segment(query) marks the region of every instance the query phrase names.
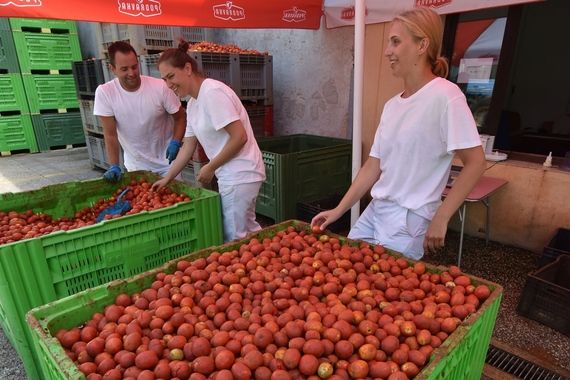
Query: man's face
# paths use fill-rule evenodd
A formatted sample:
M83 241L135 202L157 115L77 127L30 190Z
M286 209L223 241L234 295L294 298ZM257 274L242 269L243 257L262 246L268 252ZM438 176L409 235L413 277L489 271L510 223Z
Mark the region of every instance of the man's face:
M112 71L119 80L120 83L123 88L128 91L136 91L140 86L141 82L139 64L137 56L132 51L126 54L121 52L116 52L115 57L115 66L111 65Z

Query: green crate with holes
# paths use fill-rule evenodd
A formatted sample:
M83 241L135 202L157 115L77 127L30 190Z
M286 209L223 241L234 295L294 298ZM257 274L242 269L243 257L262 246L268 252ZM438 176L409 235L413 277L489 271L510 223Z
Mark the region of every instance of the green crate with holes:
M0 75L0 113L12 111L18 111L21 113L29 113L28 104L22 81L22 76L18 73L16 74L8 74Z
M320 199L328 195L339 193L343 194L349 187L351 182L351 168L352 146L350 140L304 134L282 136L258 139L258 144L262 153L266 171L266 179L262 185L256 203L256 212L272 219L276 222L297 218L296 211L298 202Z
M70 74L46 74L48 75L23 74L22 77L29 105L30 113L35 114L40 113L41 110L47 110L75 108L79 108L74 78L70 69Z
M56 113L38 114L32 115L32 122L34 129L37 143L40 151L49 151L56 147L61 147L69 145L81 144L85 144L85 138L83 130L83 126L80 112L77 110L74 112Z
M11 152L23 150L27 150L32 153L38 151L38 149L30 115L26 114L18 114L14 115L4 115L0 117L0 152Z
M53 380L76 379L84 379L84 375L65 353L55 336L58 330L72 328L81 325L90 319L94 313L102 311L105 306L113 303L117 295L124 293L131 295L151 286L159 272L172 273L176 271L176 262L172 261L159 268L127 279L91 289L30 311L27 316L27 326L31 331L34 347L40 360L44 378ZM414 379L431 380L480 380L487 351L501 302L503 290L500 285L469 275L473 284L486 284L492 292L476 312L467 317L451 335L437 348L431 354L429 360ZM273 238L277 233L293 226L301 230L309 231L310 227L307 223L291 220L261 230L240 241L233 241L221 246L208 248L195 252L183 259L190 260L206 257L215 252L239 251L241 245L255 238L260 241ZM448 268L426 264L427 273L441 273ZM359 243L336 235L331 235L349 244L354 245Z
M18 51L18 59L21 72L27 74L32 73L32 70L71 70L73 61L81 60L81 54L79 40L77 34L32 33L25 32L13 32L13 37L16 48Z
M77 34L77 29L75 21L71 21L47 19L27 18L11 18L9 19L11 30L14 31L27 31L47 33Z
M126 278L151 269L196 250L222 243L221 207L218 193L203 189L193 188L175 180L169 186L172 190L189 195L192 200L160 209L121 217L74 230L57 232L31 239L0 245L0 323L22 359L29 379L38 379L38 361L33 352L29 333L25 327L25 314L33 308L113 280ZM0 194L0 211L15 211L22 212L29 209L50 214L55 218L74 216L76 211L89 206L100 199L110 197L120 186L125 186L135 179L145 178L151 183L160 177L148 172L127 172L120 184L110 184L101 179L52 185L30 192Z
M19 67L13 38L11 31L2 29L2 20L0 20L0 74L15 73L19 72Z

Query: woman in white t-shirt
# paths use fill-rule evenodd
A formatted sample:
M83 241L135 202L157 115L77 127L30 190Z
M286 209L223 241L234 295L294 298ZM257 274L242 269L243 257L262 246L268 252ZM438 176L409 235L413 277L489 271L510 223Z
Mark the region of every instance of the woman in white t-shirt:
M265 177L265 168L260 150L255 139L247 112L238 97L232 89L220 81L205 78L197 71L197 62L187 54L189 44L183 40L177 48L169 49L162 53L158 63L161 76L172 90L180 97L190 96L187 106L187 125L182 147L171 168L164 178L153 185L155 189L163 186L179 174L190 159L199 141L210 161L200 169L196 179L203 183L209 183L216 174L221 197L225 241L242 238L249 233L259 230L260 226L256 221L255 209L256 199Z
M313 218L312 224L325 228L341 216L371 188L372 201L350 231L349 238L358 239L381 244L414 259L420 259L426 250L433 251L443 247L449 220L475 185L485 169L486 164L475 122L466 102L465 96L456 85L446 80L448 65L446 59L438 55L444 27L438 14L427 8L418 8L401 13L393 20L385 53L394 75L404 80L404 91L391 99L385 104L370 154L350 188L336 208L320 213ZM462 161L464 166L444 202L441 202L441 195L447 182L454 154Z

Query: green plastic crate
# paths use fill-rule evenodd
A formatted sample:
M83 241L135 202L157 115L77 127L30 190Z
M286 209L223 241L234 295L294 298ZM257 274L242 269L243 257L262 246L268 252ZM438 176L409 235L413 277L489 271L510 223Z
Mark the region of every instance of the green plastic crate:
M0 117L0 152L10 152L20 150L28 150L33 153L38 151L37 145L30 115L26 114L19 114L21 115L3 116Z
M296 204L300 201L310 201L318 199L337 193L343 193L349 188L351 181L352 144L349 140L303 134L259 139L258 144L262 152L267 177L261 188L256 205L256 212L278 222L288 219L296 218Z
M21 113L29 113L28 104L22 81L22 76L19 74L5 74L0 76L0 112L7 111L18 111Z
M30 334L26 328L25 315L30 309L105 283L113 280L126 278L151 269L201 248L222 243L222 227L219 194L203 189L192 188L180 182L173 181L169 188L188 194L192 200L165 208L122 217L79 229L49 234L33 239L24 240L0 246L0 309L3 313L0 323L11 341L23 360L29 379L40 379L37 366L39 362L34 353ZM102 179L53 185L29 192L0 194L0 210L6 211L13 210L21 212L30 209L48 213L55 217L72 216L78 210L91 205L97 200L111 196L118 187L126 185L133 179L146 178L150 181L158 180L158 176L145 172L129 172L119 185L108 184Z
M40 110L45 110L79 108L79 104L76 91L74 78L72 74L37 75L23 74L22 76L25 90L29 105L30 113L35 114L40 113Z
M80 111L75 112L61 113L40 114L32 115L32 122L34 129L37 143L40 151L47 151L55 147L59 147L76 144L85 144L85 139Z
M77 29L75 21L70 21L46 19L26 18L10 18L11 31L24 31L28 30L33 31L38 31L46 33L77 34Z
M81 60L81 54L79 40L77 34L56 34L38 33L14 32L13 35L15 45L18 51L18 57L21 73L29 74L34 70L71 70L73 61Z
M11 31L10 23L8 18L4 18L0 17L0 31Z
M0 74L4 74L15 73L19 72L19 67L14 42L12 35L10 31L3 30L0 25Z
M53 380L66 379L84 379L83 375L65 353L54 335L61 328L67 329L81 325L92 317L93 313L102 311L106 305L113 303L117 295L123 293L132 294L150 286L159 272L173 273L176 269L176 261L172 261L157 269L120 281L116 281L34 309L27 314L28 327L31 331L34 346L40 359L44 378ZM483 303L478 311L472 315L437 349L433 353L428 364L415 378L435 380L480 379L488 346L490 341L502 296L502 289L499 285L471 276L473 282L477 284L486 284L492 291L491 296ZM245 242L255 237L259 239L272 236L278 231L283 230L292 225L308 229L308 224L296 221L287 221L260 231L239 242L230 243L217 247L208 248L184 257L184 259L191 260L201 257L206 257L213 252L223 252L236 249ZM441 273L445 268L425 265L429 272Z

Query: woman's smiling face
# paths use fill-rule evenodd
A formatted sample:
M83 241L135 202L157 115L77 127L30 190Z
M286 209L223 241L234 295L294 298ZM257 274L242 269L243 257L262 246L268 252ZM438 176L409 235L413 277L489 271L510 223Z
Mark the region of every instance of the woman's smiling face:
M168 87L174 91L176 95L182 98L189 95L189 84L191 71L191 67L190 63L187 63L184 68L181 69L173 66L166 62L162 62L159 66L159 69L161 77L166 83Z
M389 34L388 44L385 50L384 54L389 60L393 74L397 77L405 77L416 63L420 60L420 41L417 41L402 22L396 20L392 24Z

